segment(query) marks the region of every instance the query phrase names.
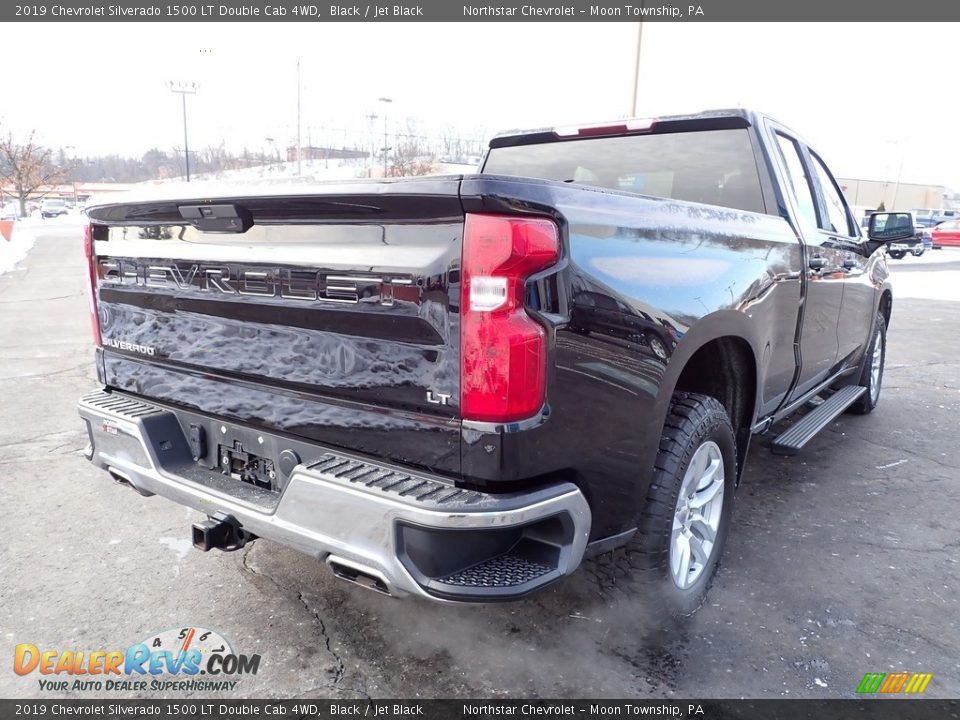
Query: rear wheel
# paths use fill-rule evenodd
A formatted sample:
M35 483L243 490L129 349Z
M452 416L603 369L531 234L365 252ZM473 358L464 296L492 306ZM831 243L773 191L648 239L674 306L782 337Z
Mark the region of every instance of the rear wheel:
M893 259L897 259L898 260L903 258L905 254L904 251L891 251L887 254Z
M886 323L883 315L878 313L875 320L873 332L863 364L859 384L868 390L854 403L850 407L850 411L859 414L868 414L875 408L879 401L883 375L885 356Z
M661 439L653 477L640 517L637 533L626 550L639 591L656 603L659 609L676 618L694 614L703 603L719 561L730 524L736 474L736 449L733 427L724 407L713 397L690 393L676 393L673 398Z

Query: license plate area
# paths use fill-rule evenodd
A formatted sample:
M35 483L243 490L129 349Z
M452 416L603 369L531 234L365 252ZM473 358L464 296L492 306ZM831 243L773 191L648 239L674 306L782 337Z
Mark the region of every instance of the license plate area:
M222 474L238 481L250 484L257 487L273 491L279 490L276 462L272 459L258 455L246 449L241 440L233 440L231 444L221 443L217 444L217 456L219 460L219 467Z

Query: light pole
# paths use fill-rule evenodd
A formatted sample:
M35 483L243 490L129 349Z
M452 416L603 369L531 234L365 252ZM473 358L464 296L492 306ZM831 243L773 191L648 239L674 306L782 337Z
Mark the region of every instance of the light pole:
M274 168L274 160L279 164L280 158L279 151L276 145L274 137L266 137L265 140L270 143L273 150L273 153L271 157L270 170L272 171Z
M195 95L198 89L198 84L194 82L191 83L170 81L169 84L171 92L180 94L182 99L184 139L184 150L186 173L186 181L190 183L190 169L188 139L187 126L186 99L186 95Z
M902 173L904 165L906 151L905 144L905 138L901 137L897 137L888 141L890 145L896 148L899 154L899 161L893 193L891 205L887 210L890 211L897 211L897 205L901 182Z
M370 157L367 166L367 178L372 177L372 168L375 161L375 148L374 121L379 117L374 113L372 112L365 116L369 121L369 127Z
M388 125L387 106L393 102L392 98L380 97L379 102L384 103L384 133L383 162L384 178L387 178L387 153L389 149L388 144Z
M634 66L633 66L630 113L632 117L638 117L638 93L639 75L641 56L641 45L642 41L643 21L637 23L636 49Z
M297 147L296 151L297 171L297 177L301 176L301 84L300 59L298 56L296 69L297 75Z
M891 208L891 211L896 211L899 192L901 183L901 179L904 162L904 156L901 154L896 180L893 197Z

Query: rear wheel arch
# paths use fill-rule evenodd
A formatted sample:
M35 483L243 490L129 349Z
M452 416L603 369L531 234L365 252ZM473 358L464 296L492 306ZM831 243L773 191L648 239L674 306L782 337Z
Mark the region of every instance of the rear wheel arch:
M756 329L744 313L728 311L715 313L703 318L684 335L673 353L661 383L657 415L658 433L667 416L671 399L675 392L692 392L716 398L728 412L737 438L738 475L742 470L759 402L758 393L761 383L758 354L750 338Z
M727 412L736 435L738 476L742 471L757 407L757 389L758 383L756 358L751 346L743 337L727 335L715 338L699 346L684 364L672 392L690 392L716 398Z

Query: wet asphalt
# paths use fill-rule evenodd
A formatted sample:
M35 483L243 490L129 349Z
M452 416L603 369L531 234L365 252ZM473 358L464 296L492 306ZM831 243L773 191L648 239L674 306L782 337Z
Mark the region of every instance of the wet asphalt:
M931 672L928 697L960 697L960 421L960 291L954 281L960 270L960 249L891 265L912 295L950 299L895 299L882 401L871 416L843 415L793 459L773 456L757 438L736 501L731 536L707 603L689 623L667 629L621 581L598 593L593 576L620 577L601 561L591 561L567 581L521 603L457 608L388 598L342 583L311 558L262 539L235 553L199 553L190 546L189 528L200 515L160 498L142 498L93 467L81 455L87 441L74 406L79 396L96 385L78 227L64 223L39 226L37 243L17 269L0 277L0 475L4 507L0 520L0 697L131 697L138 693L41 691L36 673L22 678L11 671L15 644L30 643L49 649L119 649L169 628L194 626L216 630L239 652L261 654L261 669L218 697L427 698L636 697L640 698L851 697L865 672Z

